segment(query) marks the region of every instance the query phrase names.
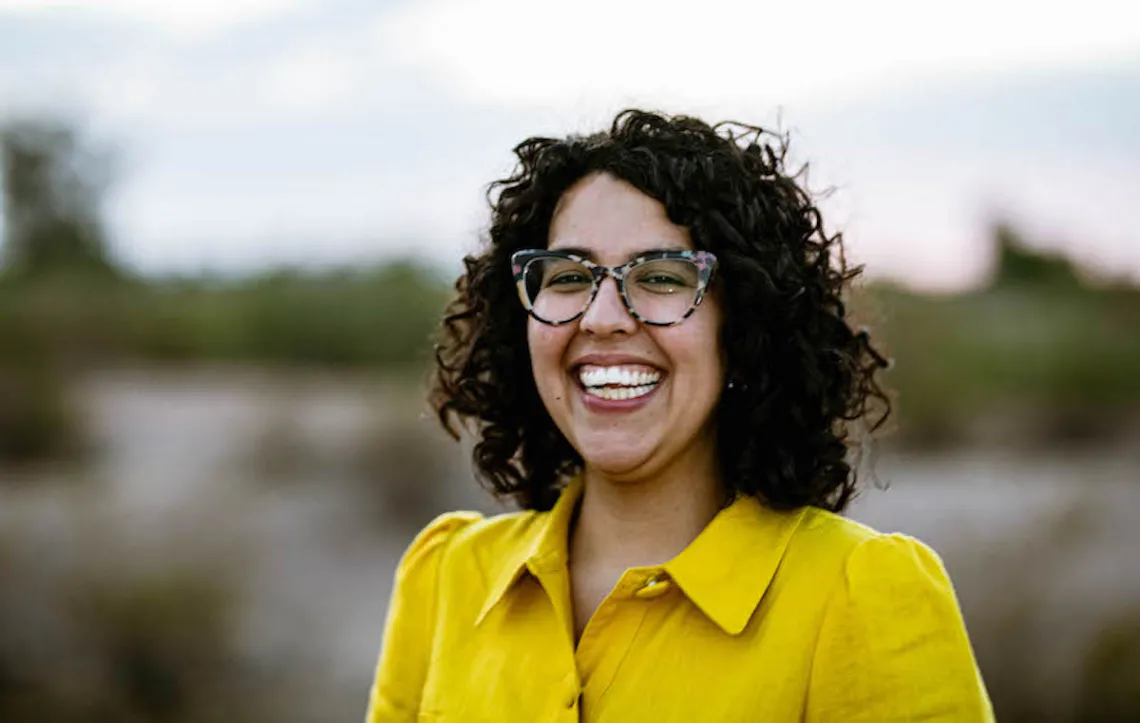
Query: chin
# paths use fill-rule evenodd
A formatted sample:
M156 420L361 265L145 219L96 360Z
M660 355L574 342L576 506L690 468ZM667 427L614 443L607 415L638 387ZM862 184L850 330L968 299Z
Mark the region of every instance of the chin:
M597 471L609 477L623 477L635 472L648 462L650 455L648 451L635 451L627 449L599 449L583 455L583 459L587 468Z

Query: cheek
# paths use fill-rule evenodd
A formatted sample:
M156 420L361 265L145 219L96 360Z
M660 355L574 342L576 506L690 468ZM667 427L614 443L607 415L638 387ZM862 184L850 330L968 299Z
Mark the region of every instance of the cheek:
M719 389L723 387L727 357L723 344L722 335L724 323L724 317L719 299L715 297L708 300L707 308L701 309L705 314L700 327L700 343L704 353L705 361L713 382Z
M700 386L720 387L724 372L724 355L721 347L719 319L716 315L709 314L702 317L696 315L676 328L677 335L667 340L662 339L662 345L678 365L683 366L686 374L699 381Z
M528 322L527 335L528 345L536 385L540 390L551 385L560 383L563 375L561 374L562 362L571 333L568 327L553 327L531 320Z

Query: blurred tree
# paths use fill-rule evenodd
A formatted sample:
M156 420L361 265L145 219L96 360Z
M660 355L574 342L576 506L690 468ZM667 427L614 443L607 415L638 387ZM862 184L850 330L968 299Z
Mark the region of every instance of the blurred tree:
M109 278L119 275L110 257L100 214L101 199L107 183L107 159L84 147L74 130L59 122L44 120L27 120L10 123L0 128L0 180L3 184L5 233L0 268L7 277L21 279L60 275Z
M998 223L993 230L997 256L996 270L993 282L994 287L1021 286L1027 285L1059 289L1077 289L1083 285L1071 260L1061 256L1031 249L1022 236L1008 223Z

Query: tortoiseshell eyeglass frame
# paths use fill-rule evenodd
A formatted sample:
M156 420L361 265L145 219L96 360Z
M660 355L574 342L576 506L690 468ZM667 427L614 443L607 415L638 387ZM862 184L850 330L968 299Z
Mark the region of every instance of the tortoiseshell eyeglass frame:
M602 282L607 276L614 279L625 307L632 317L646 325L664 327L680 324L692 314L700 304L713 277L717 264L717 258L712 252L700 250L656 251L641 255L620 266L603 266L573 253L540 249L531 249L514 252L511 257L511 268L520 300L530 316L542 323L552 326L560 326L574 322L583 316L595 299ZM691 261L698 270L698 288L693 302L688 310L677 320L669 322L658 322L647 320L635 310L626 291L625 280L631 270L642 263L662 259L681 259ZM586 268L592 274L592 286L589 297L578 314L564 321L552 321L541 318L536 314L526 291L525 280L527 267L535 260L554 257L574 261Z

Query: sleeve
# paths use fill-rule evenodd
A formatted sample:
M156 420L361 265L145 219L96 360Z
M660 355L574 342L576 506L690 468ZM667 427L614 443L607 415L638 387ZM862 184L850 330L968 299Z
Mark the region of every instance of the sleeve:
M416 720L432 648L440 563L443 554L456 531L481 518L477 512L451 512L437 517L416 536L399 563L387 615L382 646L370 694L365 723L392 723Z
M900 534L875 536L859 544L851 554L826 609L813 664L805 721L816 723L835 721L843 723L909 721L969 723L994 721L992 708L973 654L951 582L938 554L917 540Z

